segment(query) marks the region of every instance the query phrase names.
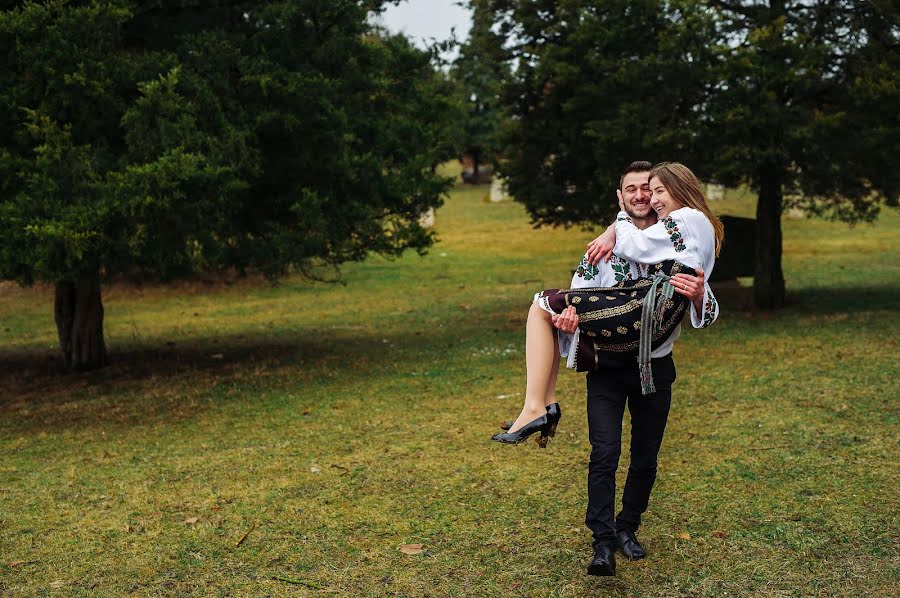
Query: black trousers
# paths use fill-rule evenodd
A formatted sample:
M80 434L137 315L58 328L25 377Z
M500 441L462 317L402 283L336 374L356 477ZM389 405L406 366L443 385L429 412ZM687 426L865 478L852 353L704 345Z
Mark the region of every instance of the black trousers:
M588 503L585 522L592 533L594 546L607 545L611 548L616 547L615 529L636 531L647 508L657 471L657 457L662 441L671 403L671 387L676 378L674 362L671 354L651 361L657 392L642 397L637 362L590 371L587 376L587 409L589 437L592 448L588 473ZM631 447L631 461L623 493L622 510L613 519L616 481L615 477L621 450L622 422L626 403L630 412L632 428Z

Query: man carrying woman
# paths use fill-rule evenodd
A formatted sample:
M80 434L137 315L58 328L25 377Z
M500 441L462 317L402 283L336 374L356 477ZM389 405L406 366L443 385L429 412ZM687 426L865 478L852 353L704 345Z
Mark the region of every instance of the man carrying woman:
M711 325L718 316L718 304L703 277L710 275L723 238L723 227L706 205L699 182L690 170L678 163L651 166L646 162L634 162L624 172L618 193L621 210L614 225L589 245L588 252L577 269L570 289L551 289L538 293L529 313L526 343L527 378L525 407L506 433L493 436L498 442L517 443L540 431L542 447L555 430L561 414L555 399L555 384L560 356L568 356L567 366L587 373L588 421L592 450L589 468L586 524L592 532L595 556L588 568L589 575L614 575L616 545L630 559L642 559L645 554L635 535L656 477L657 456L668 416L675 373L671 352L685 311L690 311L692 324L699 329ZM621 448L622 417L627 403L632 419L631 463L623 495L623 508L614 520L615 473ZM563 332L557 346L553 326Z

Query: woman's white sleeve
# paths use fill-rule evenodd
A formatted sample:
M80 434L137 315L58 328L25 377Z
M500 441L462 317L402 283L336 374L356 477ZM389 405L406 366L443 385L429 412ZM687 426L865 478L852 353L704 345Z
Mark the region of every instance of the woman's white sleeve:
M630 261L645 264L657 263L668 259L672 259L677 252L684 251L685 246L676 227L671 231L666 226L666 222L673 222L670 217L642 230L636 227L623 210L618 216L616 223L616 242L614 253Z
M691 302L691 317L693 328L705 328L713 324L719 316L719 305L708 283L705 283L705 290L702 311L698 313L695 306Z
M700 264L704 271L704 277L707 282L712 274L715 263L715 242L714 229L705 215L697 210L679 210L682 215L685 231L691 235L692 245L695 245ZM705 281L704 296L702 310L698 313L692 302L691 311L692 325L696 328L706 328L715 322L719 313L719 305L708 283Z

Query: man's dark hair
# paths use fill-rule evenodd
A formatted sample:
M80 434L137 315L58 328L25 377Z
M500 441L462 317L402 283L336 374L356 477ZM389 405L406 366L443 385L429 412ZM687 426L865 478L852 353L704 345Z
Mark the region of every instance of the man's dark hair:
M653 165L648 161L634 161L627 166L620 178L619 189L621 189L624 178L627 174L635 172L651 172Z

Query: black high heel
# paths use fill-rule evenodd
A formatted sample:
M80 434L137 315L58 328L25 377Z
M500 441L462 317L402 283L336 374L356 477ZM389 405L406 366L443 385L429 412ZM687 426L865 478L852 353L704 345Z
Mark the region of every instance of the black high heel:
M561 418L561 408L558 402L557 402L547 406L548 419L550 422L549 436L554 437L556 432L557 426Z
M546 407L551 424L550 437L555 436L557 426L561 417L561 409L559 403L557 402ZM508 421L502 422L500 426L502 430L509 430L514 423L513 419Z
M498 442L509 444L518 444L527 440L530 436L540 431L540 437L536 439L538 444L541 448L545 448L548 441L551 424L549 416L545 414L527 424L515 432L507 432L493 435L492 440Z

